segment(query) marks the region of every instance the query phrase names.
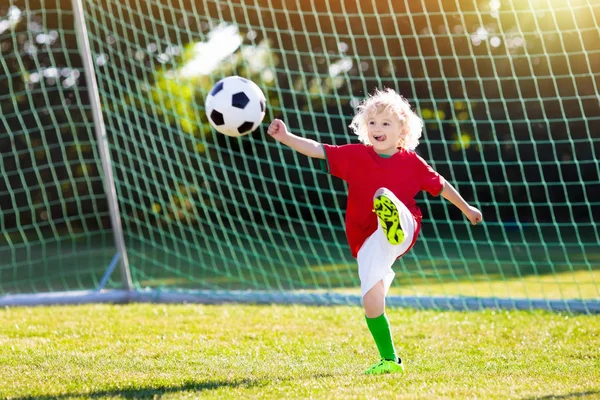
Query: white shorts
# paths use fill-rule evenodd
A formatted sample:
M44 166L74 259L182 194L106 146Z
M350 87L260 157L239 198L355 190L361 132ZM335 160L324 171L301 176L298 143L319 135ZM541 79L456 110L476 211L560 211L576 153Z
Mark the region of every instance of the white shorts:
M387 197L391 199L399 213L401 229L404 231L404 240L397 245L390 244L385 235L380 223L376 231L365 240L357 255L357 260L362 293L363 297L378 281L383 281L385 289L386 295L395 275L392 266L396 259L408 251L412 245L418 225L413 215L408 209L393 193L386 189L380 189L376 192L378 196L383 191Z

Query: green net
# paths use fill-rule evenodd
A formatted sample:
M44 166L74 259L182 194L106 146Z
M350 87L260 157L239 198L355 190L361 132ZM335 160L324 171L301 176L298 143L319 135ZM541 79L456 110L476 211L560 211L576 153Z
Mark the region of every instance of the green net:
M596 222L600 212L600 140L593 129L599 122L600 40L597 17L600 6L589 0L467 1L289 1L83 0L83 5L111 156L123 232L134 288L237 293L259 301L275 294L308 293L321 302L350 301L360 293L356 264L347 248L344 231L345 184L321 171L319 164L271 140L264 130L272 117L283 118L294 133L322 142L341 145L358 141L347 129L357 103L376 87L393 87L409 99L426 123L418 153L459 190L465 199L482 209L485 223L472 228L458 210L443 199L421 194L417 199L424 213L423 228L415 248L395 264L396 277L389 295L420 299L476 297L475 305L498 298L525 300L525 306L574 300L595 305L600 297L600 238ZM5 186L0 188L3 241L0 245L0 294L68 291L96 288L116 253L89 100L69 1L10 1L0 9L0 107L0 140ZM242 75L256 82L267 95L267 118L259 130L243 138L229 138L212 131L202 110L205 96L216 81L228 75ZM105 287L123 287L115 273Z
M75 39L71 9L64 1L62 5L51 3L45 9L41 3L8 1L0 6L0 165L3 174L0 183L0 293L56 291L95 286L114 253L105 197L99 172L100 166L85 88L81 86L82 74L80 58Z

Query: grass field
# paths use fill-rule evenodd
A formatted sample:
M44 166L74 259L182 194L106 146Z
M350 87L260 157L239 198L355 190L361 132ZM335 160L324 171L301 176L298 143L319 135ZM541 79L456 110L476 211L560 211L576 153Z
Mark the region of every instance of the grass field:
M133 304L56 307L6 308L0 311L0 398L31 399L111 398L116 399L157 398L163 399L218 398L328 398L332 399L419 398L477 398L481 399L572 398L600 398L600 318L595 316L554 314L543 312L443 312L397 309L389 311L397 347L406 363L405 375L367 377L362 371L377 360L377 352L367 330L361 309L357 307L324 307L225 305L220 306Z

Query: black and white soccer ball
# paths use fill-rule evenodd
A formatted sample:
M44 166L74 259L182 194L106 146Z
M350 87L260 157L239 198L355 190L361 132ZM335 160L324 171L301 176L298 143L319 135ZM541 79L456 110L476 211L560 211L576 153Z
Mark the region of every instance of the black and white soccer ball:
M266 101L264 94L260 88L253 82L245 78L237 76L231 76L222 79L215 84L206 99L205 104L206 114L211 125L219 132L228 136L239 137L250 133L256 129L262 121L265 115Z

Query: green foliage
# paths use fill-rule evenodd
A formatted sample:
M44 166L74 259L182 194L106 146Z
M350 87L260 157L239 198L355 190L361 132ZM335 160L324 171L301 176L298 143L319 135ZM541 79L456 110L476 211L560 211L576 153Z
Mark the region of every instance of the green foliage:
M176 124L180 130L197 138L211 135L212 129L204 112L204 100L215 82L225 76L237 74L245 77L259 84L267 97L267 104L276 101L276 92L274 88L274 58L268 42L264 41L256 45L244 45L220 63L207 74L201 72L195 73L183 73L189 64L205 59L209 59L214 56L202 51L201 43L189 43L183 46L183 51L176 61L174 67L157 69L154 74L154 83L150 92L151 101L156 106L156 113L164 118L170 124ZM204 152L204 146L196 146L195 151Z
M125 306L98 305L70 307L9 308L0 312L0 397L13 399L128 398L182 399L203 397L220 398L392 398L396 399L469 398L502 399L511 398L599 396L600 354L597 344L600 334L597 317L554 314L542 312L440 312L405 309L388 311L397 347L406 365L406 375L369 377L362 372L377 359L377 351L364 322L362 310L354 307L153 305L135 304Z

